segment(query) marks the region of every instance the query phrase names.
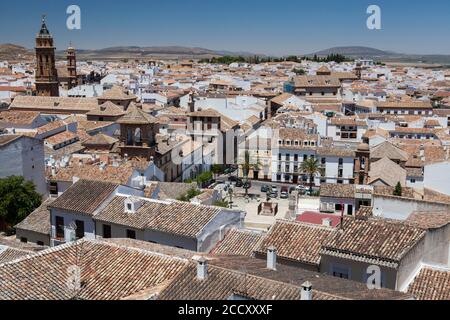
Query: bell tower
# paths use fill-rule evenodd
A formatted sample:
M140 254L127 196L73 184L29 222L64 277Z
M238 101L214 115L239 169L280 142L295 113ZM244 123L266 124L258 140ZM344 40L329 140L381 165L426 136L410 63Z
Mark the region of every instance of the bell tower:
M68 79L68 90L69 90L77 86L77 78L76 59L76 55L75 48L70 44L69 48L67 50L67 59Z
M44 15L42 18L42 23L41 28L36 38L36 67L35 78L36 92L38 96L59 96L59 85L57 71L55 64L55 49L52 36L47 28Z

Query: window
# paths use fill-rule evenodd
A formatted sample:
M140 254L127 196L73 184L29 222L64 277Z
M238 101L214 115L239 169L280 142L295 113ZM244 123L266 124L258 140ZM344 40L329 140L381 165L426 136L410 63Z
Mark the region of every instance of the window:
M416 184L416 180L414 179L410 179L410 183L414 184L415 182Z
M299 159L298 154L295 154L294 157L294 161L297 162L298 162L298 157Z
M339 158L338 162L341 167L343 164L343 159L341 158Z
M278 158L279 161L283 160L282 159L282 155L283 154L279 153Z
M58 186L57 182L50 182L50 195L58 195Z
M303 157L303 161L307 161L308 157L309 156L305 155Z
M84 226L84 222L82 221L77 220L75 221L76 227L76 237L77 239L81 239L84 238L85 234Z
M349 279L349 272L348 268L333 266L332 272L333 276L344 279Z
M61 239L63 239L65 235L64 234L64 218L62 217L57 216L55 219L56 229L56 238Z
M326 158L322 158L321 161L322 165L325 165L326 163Z
M343 206L340 204L335 204L335 211L342 211Z
M44 246L44 243L41 241L37 241L37 245L40 246Z
M22 243L27 243L28 242L27 238L23 237L21 237L20 240Z
M286 154L286 161L290 161L290 154Z
M133 230L131 230L127 229L126 234L127 234L127 238L132 239L136 239L136 232Z
M111 226L109 225L103 225L103 238L107 239L111 238Z

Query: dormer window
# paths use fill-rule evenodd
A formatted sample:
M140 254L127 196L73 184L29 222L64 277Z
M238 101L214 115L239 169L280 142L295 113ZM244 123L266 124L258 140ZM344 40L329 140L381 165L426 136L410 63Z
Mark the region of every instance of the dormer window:
M132 197L128 197L130 198L126 198L124 202L125 206L125 213L133 214L137 212L142 205L142 200L138 199L140 198Z

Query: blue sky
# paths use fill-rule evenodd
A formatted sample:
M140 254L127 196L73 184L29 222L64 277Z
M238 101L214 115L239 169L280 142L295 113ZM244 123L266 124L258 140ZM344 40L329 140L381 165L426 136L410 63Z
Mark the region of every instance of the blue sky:
M405 53L435 54L450 54L450 1L446 0L323 0L319 1L289 0L99 0L22 0L18 1L0 1L0 43L13 43L32 48L34 44L34 36L39 30L41 13L47 13L48 27L54 36L57 47L64 50L71 40L77 48L88 49L130 45L147 46L180 45L185 46L195 46L219 50L245 51L276 55L309 53L335 46L359 45ZM71 31L66 28L66 8L71 4L79 5L82 12L82 30ZM366 26L366 8L372 4L380 5L382 12L382 30L369 30Z

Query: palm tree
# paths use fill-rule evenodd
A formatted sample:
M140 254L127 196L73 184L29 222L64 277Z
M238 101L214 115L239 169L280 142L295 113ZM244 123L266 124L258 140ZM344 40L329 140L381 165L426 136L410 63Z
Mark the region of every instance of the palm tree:
M301 173L306 174L309 176L310 180L310 193L312 194L313 189L314 179L316 175L321 173L321 169L318 160L313 158L309 158L302 163L300 169Z
M257 171L259 170L261 165L258 157L256 163L251 163L250 154L250 153L247 149L244 154L244 162L241 166L243 173L244 179L244 183L248 183L248 177L250 170ZM247 197L248 195L248 188L245 188L245 193Z

